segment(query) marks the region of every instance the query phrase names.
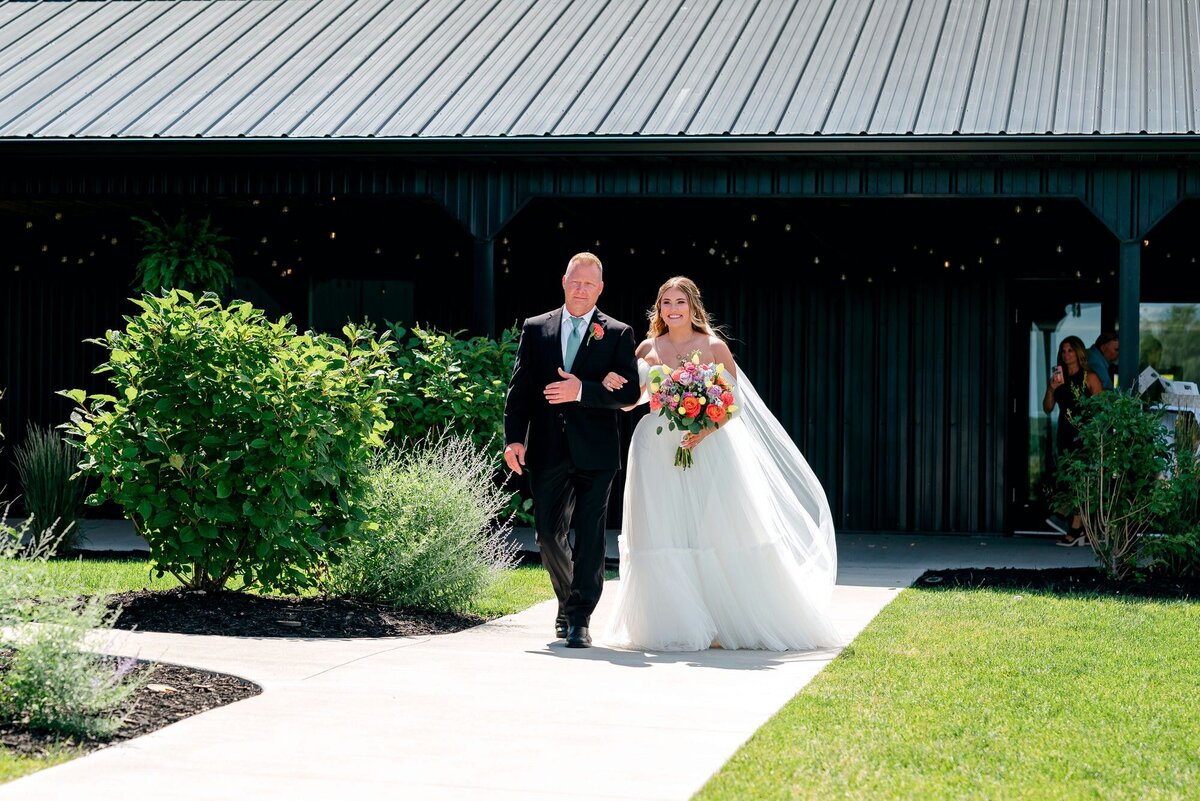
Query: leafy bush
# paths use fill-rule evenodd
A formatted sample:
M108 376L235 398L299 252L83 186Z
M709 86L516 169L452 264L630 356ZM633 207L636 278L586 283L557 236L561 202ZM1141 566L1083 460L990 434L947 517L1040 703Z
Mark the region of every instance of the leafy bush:
M143 255L136 267L135 287L144 292L154 294L171 289L223 292L232 281L232 256L222 245L230 239L211 227L211 218L190 222L184 214L179 221L172 225L161 219L159 224L137 217L131 218L141 226L140 239L143 244Z
M478 447L462 436L444 435L423 442L403 451L393 447L376 455L367 474L363 502L367 523L357 536L339 550L340 559L330 567L328 591L394 606L456 611L465 610L514 559L516 546L507 539L507 526L493 527L492 522L508 498L490 479L493 468L491 450Z
M1162 517L1162 533L1146 539L1143 553L1151 570L1173 579L1200 579L1200 461L1196 456L1194 438L1181 435L1177 428L1166 510ZM1191 416L1180 416L1191 421Z
M188 292L175 291L134 301L143 311L121 331L110 331L98 343L109 349L108 360L96 372L110 372L116 395L86 396L82 389L61 393L81 404L69 427L86 449L85 470L98 476L101 486L88 502L116 501L148 543L158 571L174 574L186 587L219 590L236 574L249 586L291 592L312 584L311 570L355 525L354 489L372 447L381 446L388 427L385 410L391 382L390 337L347 325L344 340L324 335L298 334L285 318L273 323L247 302L233 302L227 307L212 293L197 300Z
M80 532L78 524L86 496L86 482L82 476L73 478L80 453L51 429L29 424L24 444L14 449L14 456L23 491L23 498L26 510L41 527L54 526L65 535L60 540L59 549L74 548Z
M1062 457L1063 489L1059 500L1062 506L1080 510L1085 531L1095 549L1102 566L1112 578L1127 578L1137 566L1142 535L1153 528L1156 520L1166 511L1169 501L1169 484L1164 479L1168 454L1165 433L1160 424L1160 413L1128 393L1110 391L1082 399L1078 425L1082 444L1080 448Z
M396 359L398 372L388 416L393 422L392 438L398 442L418 442L434 431L447 432L469 438L476 448L485 448L503 440L503 416L508 384L515 362L519 331L515 328L506 329L497 340L484 337L459 339L457 335L416 327L410 330L391 324L400 346ZM519 494L512 494L503 511L505 518L515 513L526 522L532 522L529 502L522 503ZM502 480L503 457L499 447L491 457L498 480Z
M86 638L91 630L109 628L116 618L99 595L81 603L74 592L63 592L63 585L51 585L48 571L36 569L33 563L46 560L52 552L52 537L29 549L19 546L29 526L17 531L0 518L0 719L15 720L30 728L97 738L109 737L122 725L117 713L141 683L130 672L135 660L113 660L87 651Z

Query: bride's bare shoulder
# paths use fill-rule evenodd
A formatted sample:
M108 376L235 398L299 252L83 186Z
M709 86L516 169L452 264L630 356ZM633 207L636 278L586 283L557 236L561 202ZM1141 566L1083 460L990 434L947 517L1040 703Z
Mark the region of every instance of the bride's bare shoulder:
M657 360L654 356L654 343L652 339L644 339L637 347L635 351L635 356L646 360L651 363L655 363Z

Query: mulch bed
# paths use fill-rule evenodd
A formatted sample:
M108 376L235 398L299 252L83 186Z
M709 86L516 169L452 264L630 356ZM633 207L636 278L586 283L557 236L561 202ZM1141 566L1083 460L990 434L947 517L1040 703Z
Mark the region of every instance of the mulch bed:
M1200 581L1180 582L1152 576L1143 581L1130 580L1116 581L1110 579L1097 567L1081 568L1020 569L1014 568L965 568L927 571L917 579L915 586L924 589L966 589L987 588L1037 591L1060 594L1092 594L1141 598L1176 599L1192 600L1200 598Z
M138 668L148 683L135 692L123 713L125 723L110 741L66 737L51 733L30 731L13 721L0 721L0 746L11 753L37 757L64 748L86 753L149 733L197 713L257 695L262 691L258 685L240 678L176 665L141 663Z
M123 608L115 628L144 631L248 637L334 638L414 636L456 632L484 623L484 617L398 609L352 600L328 598L285 598L233 592L208 593L175 589L166 591L139 591L110 595L110 603Z

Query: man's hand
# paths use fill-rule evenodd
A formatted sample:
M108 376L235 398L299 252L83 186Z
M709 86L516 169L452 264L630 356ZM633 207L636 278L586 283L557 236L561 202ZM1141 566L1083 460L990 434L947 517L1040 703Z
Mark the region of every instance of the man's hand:
M522 443L513 443L506 446L503 453L505 461L509 468L518 475L523 475L522 467L525 463L525 445Z
M558 373L564 380L552 383L545 387L544 394L549 404L557 404L573 402L579 398L581 390L581 381L573 375L559 368Z

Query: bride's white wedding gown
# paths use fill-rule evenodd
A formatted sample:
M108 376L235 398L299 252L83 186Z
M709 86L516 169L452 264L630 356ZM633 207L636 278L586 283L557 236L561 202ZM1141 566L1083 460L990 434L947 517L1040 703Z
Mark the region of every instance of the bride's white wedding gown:
M664 651L697 651L717 644L726 649L805 650L841 645L843 641L826 613L836 574L836 551L830 510L821 485L785 431L767 410L739 368L735 393L742 412L702 441L694 450L694 465L684 471L673 464L681 432L668 430L666 419L651 411L636 425L627 460L622 532L619 539L620 572L615 611L600 640L611 647Z

